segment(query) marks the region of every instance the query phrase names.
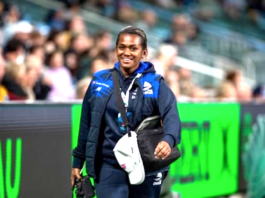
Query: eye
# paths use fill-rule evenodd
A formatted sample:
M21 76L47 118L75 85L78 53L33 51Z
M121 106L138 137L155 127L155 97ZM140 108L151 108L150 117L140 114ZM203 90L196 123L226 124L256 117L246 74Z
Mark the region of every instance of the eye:
M137 47L131 47L131 49L130 47L131 51L136 51L137 49Z
M125 49L124 48L124 46L119 46L118 48L121 50Z

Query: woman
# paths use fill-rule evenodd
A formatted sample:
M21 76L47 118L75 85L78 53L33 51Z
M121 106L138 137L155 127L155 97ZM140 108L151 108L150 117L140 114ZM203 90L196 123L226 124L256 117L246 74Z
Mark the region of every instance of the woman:
M30 99L30 98L26 90L24 89L27 87L26 82L27 80L25 76L26 74L26 66L23 64L19 64L11 62L12 63L7 64L7 65L5 69L5 75L3 79L3 84L7 90L8 92L8 96L9 100L26 100Z
M48 94L48 99L52 101L67 101L73 99L75 94L74 91L74 87L72 81L71 75L69 71L63 64L64 64L63 59L63 55L61 51L56 51L52 53L51 53L47 60L49 68L46 70L45 75L49 76L51 80L51 90Z
M144 197L153 198L159 198L162 181L165 177L168 171L168 167L151 173L147 173L144 182L139 185L130 185L127 174L119 165L113 153L113 149L118 141L126 132L121 121L119 111L113 91L112 70L105 70L95 73L83 101L82 111L79 135L78 145L73 152L74 159L71 178L73 186L75 178L80 178L79 174L85 160L86 162L86 168L89 176L94 177L96 193L98 198L140 198ZM170 154L172 146L173 147L180 142L180 122L177 110L175 97L166 84L161 76L155 73L154 66L149 62L140 62L148 55L147 46L147 41L145 33L140 29L135 27L129 26L120 31L117 38L116 45L116 52L118 60L113 69L118 70L120 79L119 81L122 94L126 92L131 83L133 84L130 90L128 100L125 104L127 111L127 115L132 131L144 119L153 115L160 115L163 120L165 135L154 151L154 155L158 158L164 159ZM139 73L143 74L139 77Z

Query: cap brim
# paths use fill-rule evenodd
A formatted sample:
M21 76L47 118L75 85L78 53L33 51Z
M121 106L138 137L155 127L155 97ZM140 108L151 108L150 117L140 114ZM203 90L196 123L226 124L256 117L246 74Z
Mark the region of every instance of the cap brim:
M142 164L138 164L137 168L136 168L131 172L128 174L129 178L130 184L134 185L138 185L142 183L144 181L145 177L144 166L143 168Z
M124 168L124 169L128 174L130 184L134 185L138 185L142 183L144 181L145 177L145 172L144 167L142 161L137 143L136 134L135 132L132 132L132 136L130 137L129 138L127 134L122 137L117 143L114 149L113 150L116 158L121 167L125 163L127 168L122 167ZM131 171L130 169L132 169L133 165L138 159L142 162L140 164L139 161L135 168ZM132 151L137 153L139 155L139 159L132 156Z

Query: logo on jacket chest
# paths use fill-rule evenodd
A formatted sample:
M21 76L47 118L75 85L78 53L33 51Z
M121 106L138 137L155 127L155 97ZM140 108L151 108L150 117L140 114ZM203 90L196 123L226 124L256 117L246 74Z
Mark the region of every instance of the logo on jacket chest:
M101 97L106 96L110 93L111 89L111 87L107 84L101 82L95 81L93 81L92 84L92 94L97 97Z
M144 95L153 94L153 92L152 85L148 82L144 82L143 89L143 93Z

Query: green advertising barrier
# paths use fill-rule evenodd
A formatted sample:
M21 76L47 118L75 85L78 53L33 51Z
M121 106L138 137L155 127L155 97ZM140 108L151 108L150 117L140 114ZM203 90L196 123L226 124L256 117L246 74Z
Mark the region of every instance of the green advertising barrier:
M240 104L208 104L179 104L178 107L180 116L182 123L182 128L180 149L182 153L182 157L171 166L170 173L175 182L171 189L180 193L183 198L197 198L210 197L224 195L233 193L237 191L238 179L239 144L239 134Z
M171 190L182 194L182 198L200 198L217 196L235 193L238 187L238 172L239 150L239 132L240 110L240 105L231 103L225 104L216 103L194 104L183 103L177 105L182 123L181 143L179 147L183 156L170 167L170 176L174 179L174 183ZM81 110L81 105L72 105L72 149L76 146L77 142Z

